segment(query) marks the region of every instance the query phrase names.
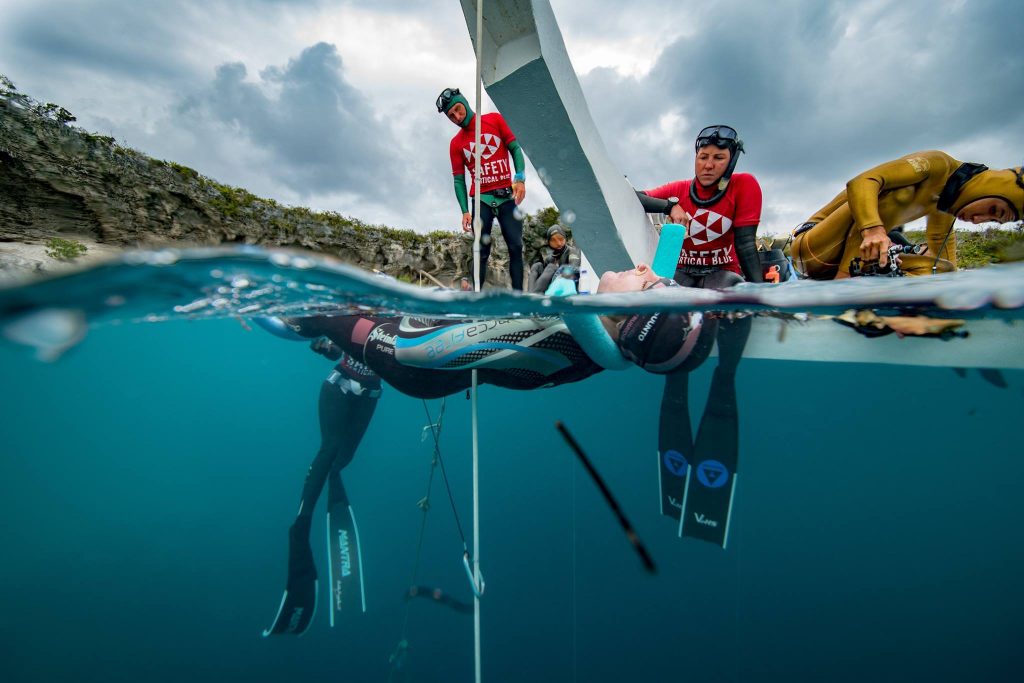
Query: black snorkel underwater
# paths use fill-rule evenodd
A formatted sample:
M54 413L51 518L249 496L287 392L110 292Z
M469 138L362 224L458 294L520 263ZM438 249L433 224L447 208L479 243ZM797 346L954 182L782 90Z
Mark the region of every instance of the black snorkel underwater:
M576 455L600 491L610 509L616 517L629 542L640 559L646 571L650 574L657 574L655 563L644 545L637 535L633 526L627 518L605 482L596 469L589 458L572 435L561 421L556 421L555 426L570 448Z
M729 126L720 124L706 127L700 131L695 142L695 152L699 153L700 149L708 145L712 145L720 149L726 149L730 151L730 161L725 171L717 183L717 191L710 199L701 199L697 194L696 188L698 184L696 177L689 188L690 199L695 205L703 208L714 204L721 200L728 188L729 182L738 162L739 155L745 151L743 143L735 129Z

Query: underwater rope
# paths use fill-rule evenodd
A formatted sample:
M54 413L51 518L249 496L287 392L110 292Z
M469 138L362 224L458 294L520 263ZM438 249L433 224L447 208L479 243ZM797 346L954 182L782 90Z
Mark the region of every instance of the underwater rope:
M463 562L468 566L469 552L466 539L447 475L440 446L440 439L446 407L446 399L442 397L440 409L436 423L431 414L426 400L422 401L428 425L423 430L429 429L434 444L430 470L425 495L416 505L422 510L421 521L410 586L417 587L427 518L430 507L430 500L435 472L439 466L457 529L462 541L464 551ZM407 635L409 612L408 600L404 609L401 635L398 646L390 658L392 670L388 680L392 679L393 672L397 669L396 662L400 662L403 667L408 646ZM470 581L475 595L477 590L471 574ZM481 576L480 594L483 592L483 580Z
M440 457L439 439L443 421L446 403L443 397L438 419L436 424L430 414L426 400L422 400L429 424L424 429L429 428L433 437L434 447L425 495L417 504L422 512L420 528L410 586L417 584L427 517L430 507L430 499L435 471ZM388 679L389 683L393 680L394 672L404 666L404 660L408 649L407 632L409 613L409 605L407 601L404 609L400 640L395 650L389 658L390 669Z

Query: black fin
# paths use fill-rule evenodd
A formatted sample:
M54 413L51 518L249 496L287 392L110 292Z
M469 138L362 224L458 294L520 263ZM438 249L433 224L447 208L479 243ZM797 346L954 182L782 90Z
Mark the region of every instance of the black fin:
M1000 370L993 368L979 368L979 372L982 378L990 384L999 388L1008 388L1008 383Z
M719 367L715 370L707 404L699 428L684 497L683 515L680 524L680 535L715 543L725 548L727 543L738 459L738 418L734 374Z
M962 378L966 378L967 373L965 368L958 367L951 368L958 377Z
M330 608L330 625L334 625L335 617L347 605L357 606L362 612L366 612L365 593L362 573L361 550L358 534L358 530L351 506L339 475L335 473L328 479L327 526L328 558L331 601Z
M289 552L288 577L284 594L277 614L271 626L262 633L264 637L284 634L301 635L307 630L315 614L317 601L318 585L317 575L309 540L309 522L300 518L292 526L289 532Z
M683 498L693 453L692 431L690 423L688 401L688 372L679 372L667 376L660 412L658 457L659 463L660 510L662 514L678 521L681 517Z

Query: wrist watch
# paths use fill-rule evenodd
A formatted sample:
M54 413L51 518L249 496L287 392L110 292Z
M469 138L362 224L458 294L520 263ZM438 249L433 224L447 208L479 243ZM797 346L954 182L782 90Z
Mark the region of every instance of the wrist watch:
M675 196L671 196L666 201L668 202L665 210L664 215L668 216L671 214L671 210L679 203L679 198Z

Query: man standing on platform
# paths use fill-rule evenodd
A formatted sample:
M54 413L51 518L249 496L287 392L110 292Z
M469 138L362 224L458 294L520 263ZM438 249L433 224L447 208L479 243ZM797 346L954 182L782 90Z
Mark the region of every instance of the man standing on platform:
M522 220L516 216L516 207L525 197L525 162L522 149L500 113L481 114L481 222L482 226L480 280L481 288L486 278L487 264L491 249L491 233L493 221L497 218L503 236L508 246L510 261L510 277L513 290L522 290L524 277ZM450 156L456 196L463 214L462 225L464 231L471 231L474 217L470 201L475 193L475 115L466 99L457 89L446 88L436 100L437 110L461 129L450 142ZM470 173L470 188L467 194L466 170ZM509 164L510 154L514 170Z

